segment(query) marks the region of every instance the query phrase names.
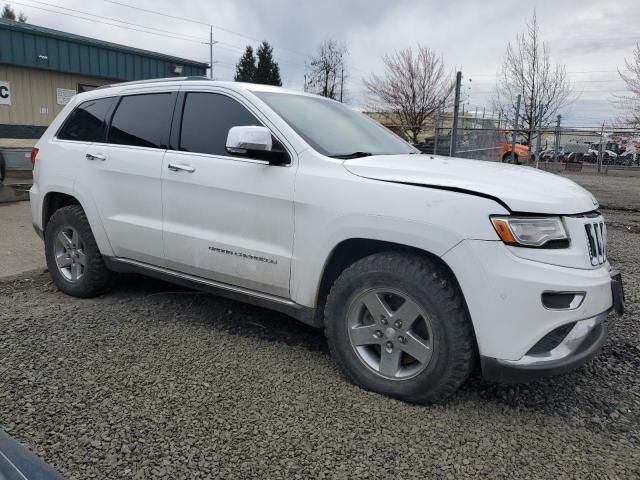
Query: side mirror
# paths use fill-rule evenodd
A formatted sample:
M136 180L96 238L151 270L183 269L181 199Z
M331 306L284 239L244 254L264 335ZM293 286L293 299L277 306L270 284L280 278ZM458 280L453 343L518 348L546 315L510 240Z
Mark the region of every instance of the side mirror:
M226 149L229 154L252 158L265 160L272 164L277 165L288 164L290 159L284 150L277 150L273 148L273 141L271 133L267 128L260 126L236 126L229 130L226 142Z

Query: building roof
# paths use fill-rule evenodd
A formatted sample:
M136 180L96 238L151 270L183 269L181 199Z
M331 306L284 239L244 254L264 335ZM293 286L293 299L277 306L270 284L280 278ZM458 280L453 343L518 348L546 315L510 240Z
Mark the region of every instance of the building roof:
M60 31L31 24L4 19L0 20L0 63L108 78L118 80L137 80L178 75L196 76L205 74L209 64L192 60L140 49Z

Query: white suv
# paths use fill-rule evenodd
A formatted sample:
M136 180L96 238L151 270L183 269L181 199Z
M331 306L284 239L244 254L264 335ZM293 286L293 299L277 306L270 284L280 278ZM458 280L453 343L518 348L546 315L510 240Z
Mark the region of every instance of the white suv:
M198 79L162 80L121 84L77 95L50 126L33 151L34 184L30 194L34 226L44 239L49 272L60 291L83 298L104 292L113 284L114 272L138 272L280 310L308 324L324 328L333 358L347 377L360 386L411 402L428 403L443 400L464 382L478 359L486 378L502 381L518 381L575 368L594 356L606 340L605 318L612 307L623 313L622 281L607 262L605 226L594 196L567 179L526 167L425 155L367 117L333 100L267 86Z

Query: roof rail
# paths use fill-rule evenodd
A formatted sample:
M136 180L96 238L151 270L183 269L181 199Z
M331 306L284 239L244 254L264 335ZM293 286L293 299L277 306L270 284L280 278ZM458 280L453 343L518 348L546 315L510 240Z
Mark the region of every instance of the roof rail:
M152 79L124 82L112 84L102 85L95 89L111 88L109 87L132 85L154 83L158 83L178 81L211 80L207 77L203 76L189 76L187 77L168 77Z

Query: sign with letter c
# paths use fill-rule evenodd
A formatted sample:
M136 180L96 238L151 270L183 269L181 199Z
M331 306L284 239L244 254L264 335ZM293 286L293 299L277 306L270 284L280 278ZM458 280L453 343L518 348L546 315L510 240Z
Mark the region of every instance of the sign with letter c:
M7 81L0 81L0 105L11 105L11 98L10 83Z

